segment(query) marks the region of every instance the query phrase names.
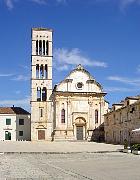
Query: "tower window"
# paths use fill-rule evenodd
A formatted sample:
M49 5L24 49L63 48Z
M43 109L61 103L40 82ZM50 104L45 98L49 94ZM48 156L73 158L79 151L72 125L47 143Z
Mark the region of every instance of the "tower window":
M42 55L42 41L40 39L39 44L39 55Z
M45 65L45 69L44 76L47 80L48 77L48 69L47 65Z
M45 55L45 40L43 40L43 55Z
M37 101L41 101L41 88L39 87L37 87Z
M43 117L43 108L40 108L40 117Z
M98 123L98 110L95 110L95 123Z
M36 67L36 77L38 80L39 76L39 64L37 64Z
M65 123L65 109L62 109L61 112L61 123Z
M43 87L42 92L42 101L46 101L47 97L47 94L46 87Z
M49 42L47 40L46 45L46 55L48 55L49 51Z
M43 79L44 75L44 69L42 64L40 67L40 78Z
M36 42L36 55L38 55L38 39Z

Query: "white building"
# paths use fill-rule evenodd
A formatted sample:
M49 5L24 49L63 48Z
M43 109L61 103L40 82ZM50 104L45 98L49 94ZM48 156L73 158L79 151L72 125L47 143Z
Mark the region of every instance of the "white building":
M103 140L103 136L98 132L102 129L104 121L104 115L108 109L108 103L104 100L104 96L107 94L103 92L102 86L92 77L88 71L84 69L80 64L61 82L55 86L53 93L54 118L53 125L53 135L54 140L94 140L98 141Z
M32 31L32 53L31 57L32 65L31 91L32 95L31 96L31 138L33 141L36 140L51 140L52 126L52 115L53 113L51 96L52 94L52 30L50 29L38 28L33 28Z
M27 140L27 141L31 140L31 128L30 113L19 107L0 107L0 140L9 140L14 141L23 140Z
M108 109L108 104L103 97L107 94L103 90L102 86L91 76L89 72L80 65L75 69L61 82L57 85L56 85L52 93L52 56L53 58L52 49L52 30L43 28L33 28L32 31L32 65L31 92L31 140L85 140L100 139L101 135L99 132L100 128L102 129L104 121L104 115Z

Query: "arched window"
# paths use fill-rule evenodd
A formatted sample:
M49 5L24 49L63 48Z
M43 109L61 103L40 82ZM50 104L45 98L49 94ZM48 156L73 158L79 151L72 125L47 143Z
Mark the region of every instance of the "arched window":
M39 87L37 87L37 101L41 101L41 88Z
M36 42L36 55L38 55L38 39Z
M49 66L45 65L45 71L44 69L45 73L44 71L44 76L47 80L48 76L48 67Z
M96 108L95 113L95 123L98 123L98 110Z
M43 40L43 55L45 55L45 40Z
M42 64L40 67L40 79L43 79L44 75L44 68Z
M39 44L39 55L42 55L42 41L40 39Z
M46 41L46 55L50 54L49 53L49 43L50 42Z
M65 109L62 109L61 112L61 123L65 123Z
M39 76L39 64L36 64L36 77L38 80Z
M42 92L42 101L46 101L47 97L47 92L46 87L43 87Z

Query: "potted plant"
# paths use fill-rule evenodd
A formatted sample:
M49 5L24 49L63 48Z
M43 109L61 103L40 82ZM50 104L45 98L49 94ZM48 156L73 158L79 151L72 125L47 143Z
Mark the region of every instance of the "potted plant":
M140 144L134 144L132 147L132 153L138 155L140 154Z
M126 153L131 153L131 149L128 144L128 142L125 138L124 143L124 147L123 152Z

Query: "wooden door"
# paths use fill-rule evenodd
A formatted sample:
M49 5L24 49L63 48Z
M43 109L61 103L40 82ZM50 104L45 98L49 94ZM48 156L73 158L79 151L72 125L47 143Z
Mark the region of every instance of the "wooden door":
M77 126L77 140L83 140L83 126Z
M45 140L45 130L38 130L38 140Z

